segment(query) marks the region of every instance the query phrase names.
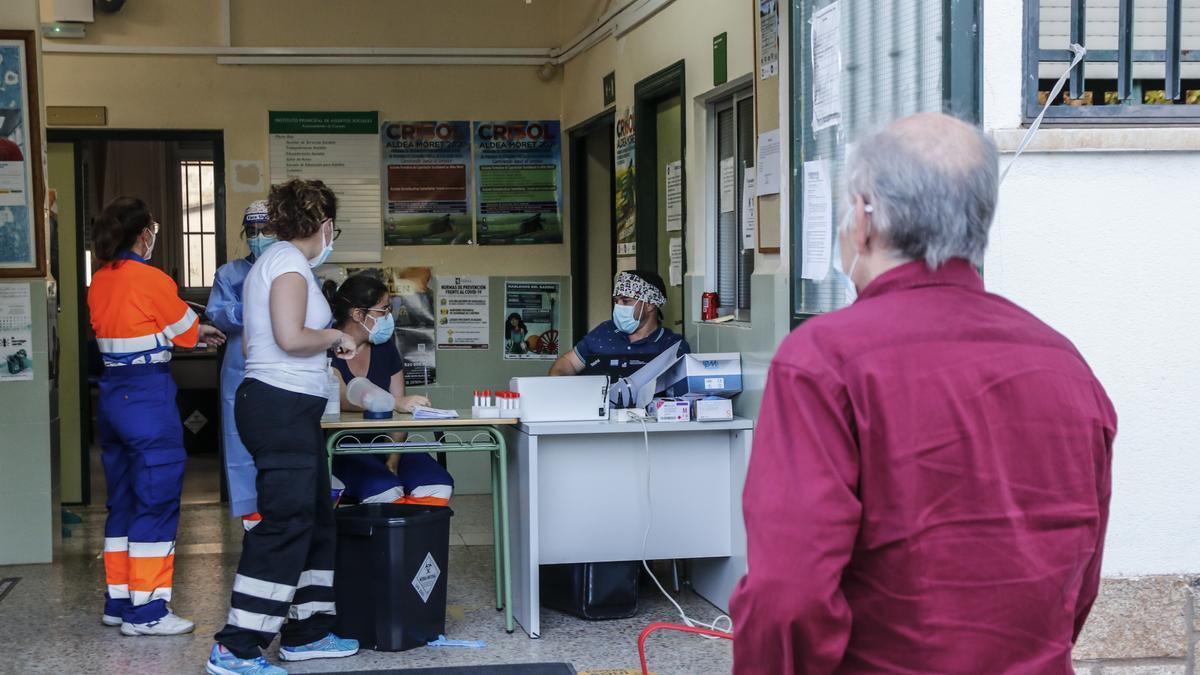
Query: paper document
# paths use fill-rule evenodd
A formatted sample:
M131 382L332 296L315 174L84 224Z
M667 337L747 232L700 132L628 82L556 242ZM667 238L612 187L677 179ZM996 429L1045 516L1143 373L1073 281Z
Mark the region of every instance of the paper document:
M459 417L458 413L454 410L439 409L425 406L418 405L413 408L413 419L454 419Z
M842 110L841 93L840 8L840 2L834 2L814 13L811 22L811 43L813 78L812 90L813 130L819 131L839 124Z
M802 259L802 278L818 281L825 279L831 264L831 241L833 225L832 195L828 160L821 159L804 163L804 187L802 211L803 224Z
M720 161L719 168L720 212L729 213L736 211L736 168L735 159L731 157Z
M756 169L748 166L745 170L744 176L741 223L743 250L751 250L755 248L756 228Z
M669 284L674 287L682 285L683 263L683 251L682 238L678 237L672 237L669 242Z
M667 232L683 230L683 173L681 160L666 165L666 191L666 228Z
M781 187L780 165L781 141L780 130L777 129L760 134L758 139L756 169L756 183L759 196L779 194Z

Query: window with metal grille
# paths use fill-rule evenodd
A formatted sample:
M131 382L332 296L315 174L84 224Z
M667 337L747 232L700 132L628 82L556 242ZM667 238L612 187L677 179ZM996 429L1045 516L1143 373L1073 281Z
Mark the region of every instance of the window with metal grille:
M751 89L746 89L713 104L711 116L716 153L713 159L717 185L712 206L716 213L716 285L720 315L734 315L737 320L748 321L751 307L751 278L754 268L754 245L743 236L744 203L748 196L744 192L746 171L755 167L754 124L754 106ZM727 172L732 172L733 190L721 189Z
M186 288L211 288L217 266L217 229L216 224L214 162L201 160L185 160L179 162L181 223L184 282Z
M1077 43L1088 50L1084 60L1072 70L1068 86L1052 101L1045 119L1062 122L1107 123L1175 123L1200 121L1200 0L1025 0L1025 115L1028 121L1036 117L1045 105L1054 84L1069 65L1073 56L1069 46Z
M806 239L804 227L806 183L810 175L808 162L824 161L833 208L828 217L827 250L836 242L836 226L849 203L844 188L845 161L854 144L894 120L914 113L942 111L976 123L979 118L981 77L979 27L981 0L793 0L791 7L791 60L792 204L790 245L792 260L792 321L794 325L812 316L841 308L846 302L846 285L830 268L837 255L835 248L826 266L811 265L806 279L804 261L811 239ZM814 91L826 101L837 98L836 115L824 107L825 120L815 124ZM832 68L819 74L814 67L814 55L817 51ZM821 21L822 39L813 44L814 16Z

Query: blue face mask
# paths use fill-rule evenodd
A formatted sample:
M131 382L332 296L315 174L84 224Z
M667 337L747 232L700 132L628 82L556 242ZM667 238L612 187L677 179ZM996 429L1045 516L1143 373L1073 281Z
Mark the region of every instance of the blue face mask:
M333 251L333 241L331 237L329 242L324 247L322 251L314 258L307 260L311 268L316 268L325 263ZM322 241L324 241L324 237L322 237Z
M371 343L377 345L383 344L392 338L395 328L393 315L389 312L382 317L375 319L374 327L368 330L368 338ZM364 322L363 327L367 328Z
M248 239L249 249L256 259L262 256L266 249L278 241L275 235L261 234Z
M636 331L640 324L640 319L635 315L635 306L623 305L614 305L612 316L613 321L618 331L625 334L632 334Z

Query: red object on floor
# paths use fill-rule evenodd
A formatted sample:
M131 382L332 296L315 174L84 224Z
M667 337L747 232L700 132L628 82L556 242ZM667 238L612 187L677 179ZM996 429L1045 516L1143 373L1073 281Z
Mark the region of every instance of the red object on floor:
M670 630L733 640L733 634L720 631L702 628L697 628L684 625L664 622L656 622L647 626L641 633L638 639L638 651L643 675L649 675L645 651L645 641L650 634L659 630Z

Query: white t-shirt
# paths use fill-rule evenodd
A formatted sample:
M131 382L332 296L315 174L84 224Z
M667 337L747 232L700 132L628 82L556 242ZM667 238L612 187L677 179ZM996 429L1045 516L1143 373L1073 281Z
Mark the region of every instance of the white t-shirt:
M332 313L304 254L290 242L279 242L269 248L256 260L245 280L243 294L244 336L247 354L245 376L284 390L326 398L327 377L327 356L323 351L309 357L297 357L284 352L275 341L271 323L269 297L272 283L283 274L294 272L300 274L307 282L307 302L304 327L315 330L328 329L332 320Z

